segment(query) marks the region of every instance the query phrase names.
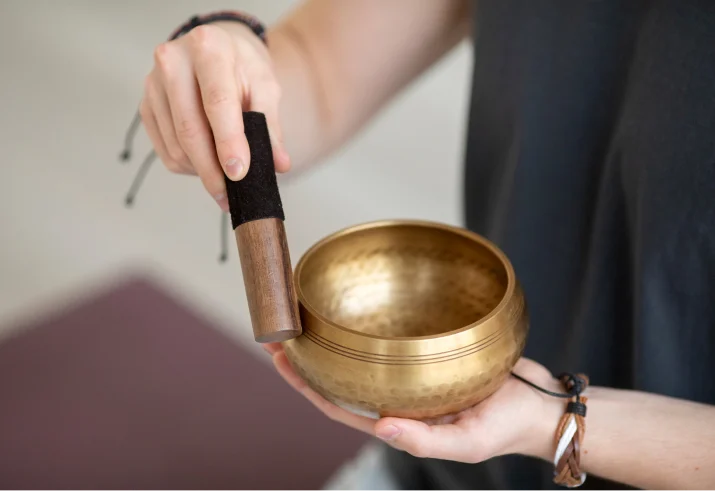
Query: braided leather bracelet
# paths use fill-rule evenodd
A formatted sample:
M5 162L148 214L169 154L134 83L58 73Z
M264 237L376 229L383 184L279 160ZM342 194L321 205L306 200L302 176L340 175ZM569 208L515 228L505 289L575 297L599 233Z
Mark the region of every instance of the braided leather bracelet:
M570 399L567 405L566 410L559 423L555 435L554 474L554 484L570 488L580 487L586 481L586 473L580 469L580 454L585 432L585 420L587 409L586 405L587 399L580 394L588 387L589 381L587 376L583 374L574 375L567 373L559 374L558 379L564 387L566 393L551 392L531 382L512 372L512 376L532 387L550 396Z
M586 402L587 398L580 395L587 387L589 382L588 377L582 374L575 376L568 374L563 374L559 378L568 394L572 396L562 417L557 428L555 439L556 449L554 459L554 480L556 484L572 488L580 486L585 482L586 474L580 468L580 453L585 431Z

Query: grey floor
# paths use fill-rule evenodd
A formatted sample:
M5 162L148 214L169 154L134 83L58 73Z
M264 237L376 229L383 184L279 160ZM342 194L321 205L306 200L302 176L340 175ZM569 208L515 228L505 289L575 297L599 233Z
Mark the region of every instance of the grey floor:
M251 333L237 327L249 325L238 259L234 249L227 265L217 264L219 212L195 178L171 175L158 165L150 173L134 209L125 210L121 201L139 162L121 165L116 161L125 130L140 98L143 78L151 67L153 47L190 14L221 8L243 8L272 23L295 3L284 0L201 1L197 0L62 0L3 0L0 4L0 150L0 335L9 333L17 323L49 311L113 281L132 270L146 271L239 339L255 349ZM421 218L459 224L460 176L469 71L469 49L463 45L397 98L362 134L313 173L281 183L290 245L294 262L317 239L342 227L369 220L389 218ZM137 159L149 148L143 132L138 140Z

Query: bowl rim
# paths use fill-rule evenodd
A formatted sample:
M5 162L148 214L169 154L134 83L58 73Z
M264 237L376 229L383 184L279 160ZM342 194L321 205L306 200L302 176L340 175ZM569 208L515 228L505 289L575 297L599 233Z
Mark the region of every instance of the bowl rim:
M323 324L347 334L365 338L398 343L405 343L444 338L464 332L485 324L498 315L506 308L513 296L516 288L516 275L512 264L506 255L495 243L484 237L463 227L442 222L420 219L386 219L363 222L339 229L316 242L303 253L296 265L294 273L294 283L300 305ZM325 317L307 301L302 289L300 279L303 267L313 254L325 244L340 237L348 235L368 229L391 227L398 226L413 226L439 229L459 235L478 243L487 249L499 259L506 271L507 277L507 284L506 289L499 303L487 314L476 321L460 328L437 334L419 336L391 337L362 333L339 324Z

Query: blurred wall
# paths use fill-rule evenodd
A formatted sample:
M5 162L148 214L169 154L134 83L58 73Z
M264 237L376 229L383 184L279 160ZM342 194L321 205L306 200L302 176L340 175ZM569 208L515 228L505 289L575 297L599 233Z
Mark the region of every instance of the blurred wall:
M133 271L145 271L236 337L253 347L252 334L236 326L249 326L240 267L233 242L228 264L218 264L220 213L196 178L170 175L160 164L152 168L133 210L124 209L123 197L149 144L143 132L139 136L133 162L123 166L117 160L125 132L140 99L143 79L152 65L152 50L174 27L192 14L223 8L237 8L252 12L269 24L283 14L296 2L284 0L235 0L231 1L167 0L96 1L92 0L3 0L0 6L0 144L0 336L6 335L20 319L36 316L98 289ZM469 48L464 44L401 95L355 140L313 172L281 184L293 262L316 240L346 225L382 218L418 218L460 223L460 176L469 69Z

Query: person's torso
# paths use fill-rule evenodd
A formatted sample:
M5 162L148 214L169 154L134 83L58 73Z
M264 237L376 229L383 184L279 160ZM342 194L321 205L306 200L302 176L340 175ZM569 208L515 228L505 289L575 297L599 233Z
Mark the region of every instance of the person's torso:
M531 329L525 355L555 371L585 371L595 385L641 390L715 404L715 221L715 3L704 0L638 1L482 0L474 4L474 75L464 184L465 225L491 239L507 253L524 288L531 317ZM475 489L551 487L551 470L548 464L511 456L475 466L427 461L418 463L426 487ZM592 478L591 485L604 486Z

